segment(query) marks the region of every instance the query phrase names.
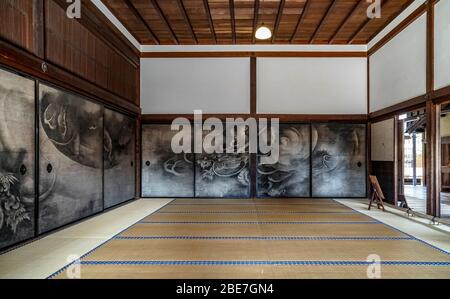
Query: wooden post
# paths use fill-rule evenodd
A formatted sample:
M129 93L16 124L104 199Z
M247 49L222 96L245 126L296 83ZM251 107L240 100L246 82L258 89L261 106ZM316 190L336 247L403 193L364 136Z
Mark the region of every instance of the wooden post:
M427 101L426 106L427 123L426 132L426 152L427 168L426 172L427 180L427 214L434 216L438 216L438 211L437 207L439 202L440 192L439 179L440 181L440 153L438 136L440 136L439 127L440 109L440 105L433 104L432 101Z

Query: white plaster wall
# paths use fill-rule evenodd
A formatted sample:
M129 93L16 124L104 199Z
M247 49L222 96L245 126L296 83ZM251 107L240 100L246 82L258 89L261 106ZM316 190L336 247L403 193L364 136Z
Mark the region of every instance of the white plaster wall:
M426 13L416 20L400 33L370 57L370 113L393 105L426 93Z
M141 106L143 114L192 114L194 110L201 109L205 113L250 113L250 58L142 58L141 63Z
M450 0L444 0L438 2L435 6L435 89L437 89L448 86L450 85Z
M258 58L257 63L257 113L294 114L367 114L367 58Z

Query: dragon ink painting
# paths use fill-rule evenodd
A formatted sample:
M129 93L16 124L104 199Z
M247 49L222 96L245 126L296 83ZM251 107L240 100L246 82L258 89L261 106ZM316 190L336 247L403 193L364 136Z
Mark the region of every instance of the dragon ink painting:
M40 124L39 135L40 139L39 150L39 190L40 194L39 211L39 233L45 232L99 212L103 209L103 152L104 148L103 135L103 107L78 96L40 84L39 89L39 108Z
M227 145L226 137L228 132L224 128L223 139L223 153L210 153L196 154L195 158L195 193L196 197L231 198L246 198L250 197L250 155L248 151L248 137L243 151L238 151L237 135L241 134L247 137L248 133L245 127L241 127L236 130L234 137ZM203 135L208 134L208 131L204 131ZM207 152L214 152L212 150Z
M135 170L134 166L135 150L135 122L130 118L122 114L105 108L104 113L104 203L104 207L107 208L111 207L133 198L135 191Z
M184 153L176 154L172 151L171 145L171 141L176 132L171 130L171 125L144 125L142 128L142 197L194 197L194 159L193 154L188 154Z
M35 208L35 116L34 81L6 71L0 70L0 249L7 247L34 236Z
M277 163L268 165L260 163L260 159L258 159L257 172L257 191L258 197L310 197L310 128L309 124L280 124L279 135L279 159ZM264 132L260 132L260 138L267 138L272 135Z

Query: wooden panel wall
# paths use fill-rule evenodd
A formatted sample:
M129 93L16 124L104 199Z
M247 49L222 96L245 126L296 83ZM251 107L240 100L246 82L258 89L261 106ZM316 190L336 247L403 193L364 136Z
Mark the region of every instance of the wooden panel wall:
M46 0L45 37L46 35L46 56L47 60L72 72L104 88L109 90L119 96L137 104L137 80L132 80L137 77L138 68L124 57L116 50L108 45L98 36L76 20L67 18L65 10L53 0Z
M0 38L1 38L38 56L42 56L43 49L39 41L42 35L42 12L42 0L2 0L0 3Z
M0 65L10 67L38 78L92 98L135 116L139 114L139 89L140 63L138 50L126 40L101 12L88 0L82 0L81 19L69 19L66 14L66 9L69 4L64 0L0 0ZM43 63L47 64L45 70L41 67Z

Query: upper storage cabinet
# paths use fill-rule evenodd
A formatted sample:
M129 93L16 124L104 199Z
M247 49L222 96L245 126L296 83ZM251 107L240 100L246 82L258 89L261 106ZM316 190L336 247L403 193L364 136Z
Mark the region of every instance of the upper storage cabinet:
M40 38L42 34L41 15L42 9L42 0L0 0L0 38L4 39L38 56L42 56L43 52L40 43Z
M67 17L65 9L61 6L57 0L46 0L45 13L46 59L50 62L55 64L101 87L130 102L137 103L137 79L139 75L138 60L129 58L135 54L129 48L127 54L118 49L118 43L111 39L115 36L100 31L104 27L91 25L88 29L87 24L93 24L96 18L88 8L88 3L83 2L81 19L71 19Z

